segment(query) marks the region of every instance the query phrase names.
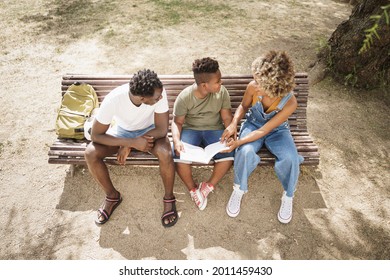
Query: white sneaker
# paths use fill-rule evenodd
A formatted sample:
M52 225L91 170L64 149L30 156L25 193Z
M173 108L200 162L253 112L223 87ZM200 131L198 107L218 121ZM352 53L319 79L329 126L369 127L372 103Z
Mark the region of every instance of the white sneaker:
M204 210L207 205L207 198L205 199L198 188L195 189L197 190L191 190L190 193L192 199L195 203L199 210Z
M293 204L293 198L287 196L285 191L284 191L282 196L280 209L278 213L278 219L280 222L285 224L290 222L292 218Z
M230 198L228 203L226 207L226 211L229 216L232 217L237 217L240 212L240 207L242 198L245 193L244 191L240 190L241 189L237 186L233 186L233 191Z

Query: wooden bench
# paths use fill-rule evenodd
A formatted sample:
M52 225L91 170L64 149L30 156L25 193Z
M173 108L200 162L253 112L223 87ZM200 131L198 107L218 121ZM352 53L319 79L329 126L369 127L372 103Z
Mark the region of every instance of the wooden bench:
M290 116L289 121L293 137L299 153L305 158L303 165L315 166L319 164L319 154L317 145L315 145L307 130L307 113L306 115L309 89L307 73L297 73L295 77L296 86L294 93L298 102L297 110ZM50 148L48 153L49 157L48 162L51 164L70 164L72 176L73 174L75 165L85 165L84 153L88 140L77 141L71 140L57 139ZM117 86L128 83L132 76L128 75L90 75L68 74L63 76L61 90L63 95L69 86L75 82L83 82L88 83L94 87L101 102L108 93ZM160 78L167 92L168 100L170 108L170 121L171 123L173 105L177 95L186 87L194 83L194 78L190 75L159 75ZM252 79L252 75L224 75L222 79L224 85L230 93L233 114L240 103L247 85ZM135 165L158 165L158 160L153 155L133 150L127 159L126 164ZM274 156L267 149L263 148L258 152L262 160L260 165L273 165L275 160ZM111 164L117 164L115 155L105 158L106 163ZM171 131L168 136L171 137Z

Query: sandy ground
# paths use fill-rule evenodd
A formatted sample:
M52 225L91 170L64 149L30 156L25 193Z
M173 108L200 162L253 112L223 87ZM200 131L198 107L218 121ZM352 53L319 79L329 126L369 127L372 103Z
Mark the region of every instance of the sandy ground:
M0 109L0 201L2 217L0 221L0 259L163 259L167 260L180 259L390 259L389 95L381 91L359 91L336 84L328 78L311 86L308 109L309 130L321 150L321 161L318 168L303 167L294 201L294 217L289 225L281 225L276 218L282 190L271 166L258 168L250 179L250 192L244 198L241 214L235 219L229 218L224 211L231 192L233 172L227 174L214 194L210 196L207 208L201 212L196 209L180 179L176 178L175 189L181 219L173 228L164 229L160 222L163 193L157 167L110 167L113 181L125 199L106 225L98 228L94 223L95 211L104 196L84 167L77 168L74 178L69 175L69 165L48 165L48 147L55 141L54 122L60 99L60 80L63 73L131 74L139 69L150 68L161 74L190 73L191 62L196 58L211 56L219 60L223 74L249 73L250 61L269 49L285 49L292 55L298 71L309 71L319 46L324 43L338 24L349 17L352 6L332 0L296 1L214 1L212 13L204 5L187 8L163 6L156 1L134 1L124 4L119 1L5 1L0 3L1 24L0 35ZM93 14L93 19L77 22L65 13L72 3L84 6L82 12ZM209 177L210 168L197 168L194 176L199 180ZM67 2L67 7L61 6L61 2Z

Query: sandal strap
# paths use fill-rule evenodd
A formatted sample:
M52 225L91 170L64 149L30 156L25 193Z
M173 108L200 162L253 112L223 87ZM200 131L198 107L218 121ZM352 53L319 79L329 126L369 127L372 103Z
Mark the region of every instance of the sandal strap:
M119 192L119 197L117 198L111 198L106 196L105 199L107 202L119 202L121 199L121 195Z
M161 218L163 219L168 216L174 215L175 213L175 217L176 216L175 212L176 213L175 211L170 211L165 213L164 213L162 217Z
M169 199L163 198L163 202L166 203L171 203L176 202L176 198L174 197Z
M102 208L99 208L98 210L100 214L104 216L106 221L107 220L109 219L109 215L108 215L107 211Z

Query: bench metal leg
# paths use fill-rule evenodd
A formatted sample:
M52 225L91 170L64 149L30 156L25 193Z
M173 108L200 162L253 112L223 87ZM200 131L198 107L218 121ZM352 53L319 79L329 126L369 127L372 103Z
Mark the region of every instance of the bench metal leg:
M69 169L71 177L74 177L75 169L75 164L70 164L70 169Z

